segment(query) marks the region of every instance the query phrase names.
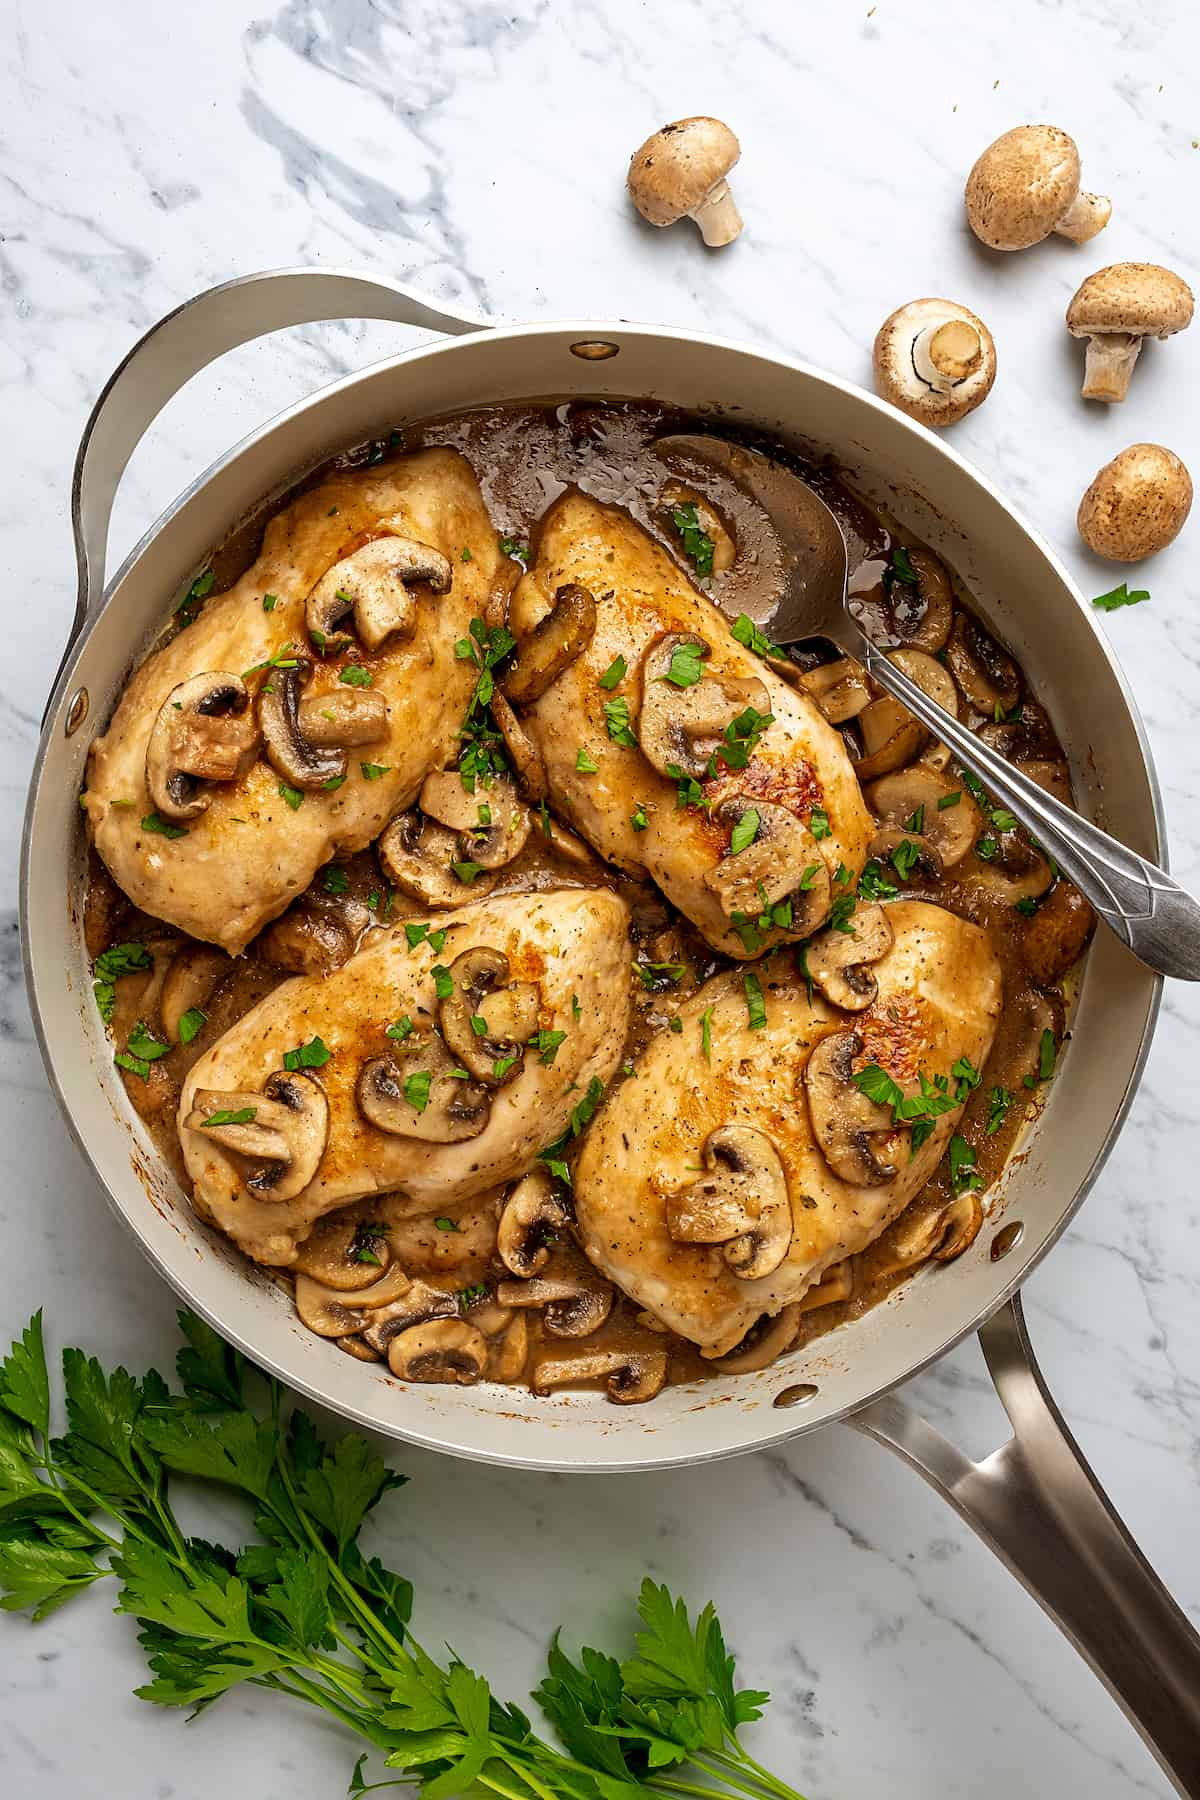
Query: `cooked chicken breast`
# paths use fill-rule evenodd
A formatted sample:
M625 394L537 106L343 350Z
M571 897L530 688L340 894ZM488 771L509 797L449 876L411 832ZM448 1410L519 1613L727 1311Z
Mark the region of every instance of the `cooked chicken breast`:
M316 1218L359 1197L400 1190L416 1213L448 1210L528 1170L540 1150L563 1133L592 1081L607 1082L620 1060L629 1009L630 954L625 903L607 890L567 890L487 901L424 921L431 936L409 947L417 925L373 932L359 953L329 977L289 979L246 1015L194 1065L184 1084L179 1112L180 1139L198 1210L258 1261L287 1266ZM509 1051L491 1041L518 1012L521 1041L542 1034L493 1082ZM269 1078L285 1068L285 1055L316 1038L329 1050L328 1061L309 1059L280 1085ZM471 951L505 960L489 987L462 958ZM465 1081L445 1071L465 1062L484 1071L484 1079ZM396 1128L383 1130L363 1113L362 1093L373 1112ZM282 1134L291 1160L281 1163L271 1134Z
M628 871L646 871L714 947L738 959L757 954L765 944L807 935L822 922L838 889L833 879L841 864L853 879L861 870L874 829L842 740L807 696L791 687L733 637L725 617L697 591L668 554L623 511L570 491L551 507L540 527L536 563L514 592L509 619L520 643L548 613L557 590L575 583L591 592L596 604L595 632L587 646L538 698L520 708L523 726L544 760L552 803L601 854ZM706 773L715 718L715 742L749 706L772 716L743 769L727 768L718 754L716 778ZM674 668L686 687L669 674L674 637L700 639L712 652L702 659L703 675L690 679L687 648ZM691 755L707 807L679 803L679 784L664 769L685 766ZM730 855L733 825L751 807L760 815L757 840L738 856ZM792 930L768 915L781 898L791 902ZM698 703L712 709L706 727L689 736ZM751 931L737 931L734 913Z
M1000 966L984 931L926 902L898 901L886 908L895 943L873 967L879 994L866 1010L847 1015L808 994L790 956L757 965L766 1003L766 1026L752 1030L741 973L718 975L681 1008L682 1034L662 1032L591 1126L574 1174L580 1241L592 1262L658 1318L712 1356L729 1352L758 1320L801 1298L831 1265L867 1246L916 1195L944 1153L961 1108L943 1114L926 1143L910 1155L910 1132L881 1130L891 1115L874 1122L876 1159L899 1172L870 1186L837 1177L821 1147L805 1075L810 1056L821 1042L852 1031L861 1039L853 1067L877 1061L907 1094L917 1093L919 1072L945 1077L962 1056L982 1071L1002 1005ZM790 1243L778 1266L760 1278L743 1279L729 1266L723 1242L677 1241L667 1226L696 1231L708 1139L731 1126L751 1129L744 1142L780 1165L790 1212ZM845 1094L847 1145L861 1126L861 1095ZM702 1043L706 1015L712 1060L706 1060ZM724 1173L737 1174L735 1157Z
M85 805L91 839L120 887L146 912L236 954L304 888L324 862L368 845L393 815L412 804L427 773L450 758L477 671L453 649L484 607L503 560L474 475L460 454L437 447L373 468L333 473L270 521L258 559L229 592L209 602L194 622L148 658L133 675L106 731L91 747ZM254 708L260 687L279 689L288 671L259 665L293 661L298 652L313 662L301 705L335 736L339 709L377 710L384 722L374 735L350 732L344 781L302 792L282 778L259 744L249 746L250 767L202 784L206 810L169 826L174 836L144 826L157 809L147 779L147 756L158 720L182 719L182 685L218 671L244 679ZM305 600L336 564L328 606L337 613L339 587L354 583L353 559L382 539L407 539L433 549L439 572L433 581L411 577L406 589L409 616L373 650L353 616L327 635L326 657L308 631ZM210 713L197 721L210 751L221 730L254 732L254 712L247 707L240 717ZM351 660L336 647L342 640L371 681L340 679ZM383 773L365 776L361 764Z

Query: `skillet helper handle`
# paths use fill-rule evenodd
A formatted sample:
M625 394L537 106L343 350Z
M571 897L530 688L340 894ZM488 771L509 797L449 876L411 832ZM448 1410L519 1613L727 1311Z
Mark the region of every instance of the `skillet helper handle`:
M1010 1441L976 1464L898 1397L890 1394L858 1411L848 1422L898 1454L947 1500L1037 1600L1102 1680L1181 1795L1200 1798L1200 1638L1145 1559L1097 1481L1047 1389L1030 1344L1019 1300L1016 1296L980 1330L979 1337L992 1379L1014 1429Z
M981 741L975 733L954 719L852 626L841 646L863 663L869 673L908 708L981 779L993 798L1007 803L1063 872L1075 883L1107 925L1138 959L1159 974L1185 980L1200 981L1200 904L1169 875L1067 807Z
M426 300L399 282L337 270L300 268L269 271L226 282L202 292L161 319L133 347L103 389L86 424L74 466L71 512L78 571L78 598L64 663L87 619L103 596L108 532L115 493L133 450L162 408L196 374L226 352L259 337L294 326L347 318L388 320L455 336L485 328L489 321L445 309Z

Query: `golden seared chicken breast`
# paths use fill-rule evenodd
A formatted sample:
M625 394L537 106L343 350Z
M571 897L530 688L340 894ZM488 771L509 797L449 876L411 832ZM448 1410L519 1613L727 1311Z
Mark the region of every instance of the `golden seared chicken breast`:
M564 889L488 901L372 934L361 952L328 977L289 979L237 1022L189 1071L177 1118L197 1209L260 1262L288 1266L317 1218L360 1197L399 1190L415 1213L450 1210L529 1169L541 1149L565 1131L592 1084L607 1082L620 1060L628 1019L630 967L627 907L605 890Z
M862 868L874 828L841 738L812 702L735 639L724 616L701 595L666 551L621 510L571 491L552 505L540 528L536 563L512 595L509 623L518 640L515 663L503 686L542 765L551 803L604 856L628 871L646 871L715 948L742 959L769 943L807 936L823 922L835 896L839 865L849 882Z
M815 990L811 1001L793 958L783 956L714 978L680 1009L681 1033L662 1032L592 1125L575 1170L575 1193L580 1239L590 1261L665 1324L715 1357L732 1350L757 1321L800 1299L830 1266L865 1248L919 1192L944 1153L962 1107L949 1105L918 1145L911 1125L896 1126L894 1105L880 1102L878 1078L855 1081L862 1070L882 1071L905 1096L918 1094L923 1074L931 1092L950 1100L959 1088L953 1067L964 1058L980 1072L990 1050L1002 1001L999 963L984 931L928 902L898 901L888 906L859 906L855 934L830 929L815 938L807 956Z
M369 844L397 812L412 805L427 773L451 758L477 670L454 647L484 608L502 559L472 468L454 451L434 447L380 467L333 473L270 520L256 563L133 674L106 732L91 747L85 808L92 842L120 887L145 912L236 954L305 887L321 864Z

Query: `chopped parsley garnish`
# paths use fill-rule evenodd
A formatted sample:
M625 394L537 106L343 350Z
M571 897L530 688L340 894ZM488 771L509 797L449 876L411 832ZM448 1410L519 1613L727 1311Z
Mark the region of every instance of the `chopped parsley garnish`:
M339 677L340 683L357 688L365 688L372 685L372 677L371 672L361 665L356 663L346 665L340 672Z
M831 836L831 827L828 815L825 809L817 807L813 809L810 817L809 828L814 839L820 840Z
M623 695L602 703L609 737L616 743L630 747L637 747L638 741L630 726L630 713L628 700Z
M981 1078L968 1059L962 1057L951 1069L956 1084L952 1089L950 1076L938 1075L931 1081L923 1070L919 1074L919 1092L906 1096L895 1080L877 1063L869 1063L851 1076L853 1084L872 1102L891 1109L893 1125L911 1127L911 1154L915 1154L932 1134L937 1119L963 1105Z
M710 803L706 801L703 790L698 780L684 772L678 764L668 762L666 769L668 777L677 783L676 810L681 810L690 805L696 805L706 809Z
M473 1034L480 1038L488 1036L489 1028L486 1020L481 1014L472 1014L469 1021Z
M169 840L176 840L188 834L187 828L172 823L162 818L156 810L141 819L141 827L145 831L163 836Z
M1130 590L1124 581L1118 587L1093 599L1092 603L1094 607L1107 612L1149 600L1150 596L1149 590L1141 589Z
M625 657L619 654L614 659L606 670L599 678L599 685L606 690L613 690L624 677L627 672L627 665Z
M976 841L975 850L977 856L986 861L994 860L1000 849L999 841L993 836L989 834L984 834Z
M897 897L898 889L887 877L884 871L884 865L876 858L871 858L865 865L859 878L857 890L858 898L871 902Z
M364 779L368 781L375 781L381 779L383 775L391 771L391 766L364 762L360 762L360 771Z
M808 963L808 944L807 940L797 945L796 952L798 969L806 985L808 1003L812 1006L814 995L814 982Z
M697 576L703 578L712 575L715 548L713 540L703 531L699 519L696 502L689 502L671 509L671 520L681 537L684 555L692 564Z
M456 1297L461 1311L466 1311L488 1298L491 1292L489 1285L485 1282L465 1287L457 1291Z
M1003 833L1017 829L1017 820L1011 812L1003 808L992 808L990 812L991 820L996 829Z
M800 891L810 891L821 866L818 862L806 866L798 884Z
M322 886L325 892L334 895L346 893L350 887L349 877L345 870L332 864L323 871Z
M179 1042L183 1045L191 1044L207 1021L207 1015L202 1009L193 1007L186 1010L179 1019L178 1030Z
M711 1063L712 1044L711 1021L715 1008L710 1006L701 1013L701 1045L702 1053L707 1061Z
M278 786L278 793L292 811L298 810L305 797L303 792L281 781Z
M438 999L451 998L454 992L454 982L449 970L445 965L435 964L431 971Z
M687 640L673 645L668 671L659 680L669 682L682 689L686 689L700 682L704 674L703 660L709 655L709 647L701 642Z
M763 714L750 705L726 725L721 744L709 759L708 770L710 779L718 774L718 761L731 771L746 768L763 733L774 721L774 714Z
M492 1073L493 1080L500 1081L517 1061L517 1052L497 1059L493 1062Z
M571 1005L573 1017L577 1020L581 1017L582 1009L577 995L573 993L571 997Z
M347 778L345 774L332 776L321 784L321 790L327 792L336 791L344 783Z
M895 546L892 551L884 578L887 585L898 583L913 586L918 585L918 575L911 561L908 550L902 546Z
M921 857L921 846L910 838L904 838L893 848L890 859L900 879L906 881Z
M268 613L274 610L278 603L278 597L273 594L264 594L262 601L262 607L263 611Z
M148 1064L158 1060L169 1053L171 1046L156 1039L143 1022L139 1021L135 1026L129 1037L126 1048L129 1055Z
M756 918L736 909L732 915L732 924L748 954L754 954L762 947L766 934L773 930L789 930L793 922L793 909L790 897L771 903L765 883L759 882L757 886L762 909Z
M478 825L481 830L485 830L492 825L492 815L490 805L484 801L477 804L477 815Z
M982 1186L981 1179L976 1171L976 1150L960 1134L954 1134L950 1141L948 1155L950 1176L955 1194L959 1195Z
M1002 1086L996 1085L991 1088L989 1095L989 1107L986 1125L986 1133L993 1136L1002 1128L1014 1097L1011 1092Z
M428 1107L432 1077L432 1072L423 1070L413 1072L405 1077L402 1086L403 1099L420 1114ZM436 1219L435 1223L439 1229L456 1229L451 1223L445 1223L440 1219Z
M661 989L666 986L678 984L687 972L686 965L666 963L635 962L632 967L645 988L651 990Z
M230 1125L250 1124L256 1119L257 1107L249 1106L238 1109L225 1109L214 1111L202 1121L202 1128L209 1128Z
M435 1217L435 1226L439 1231L458 1233L461 1229L457 1222L451 1218L443 1215Z
M464 746L459 756L459 773L465 790L474 793L476 781L506 772L507 764L503 750L503 737L496 728L489 709L495 692L494 669L515 646L515 638L504 626L486 626L481 618L471 619L468 637L458 640L455 646L456 657L474 662L479 674L458 735Z
M473 861L453 861L450 866L457 879L467 885L471 885L482 870L483 865Z
M528 567L530 555L529 546L518 539L513 537L506 536L501 538L499 547L502 554L516 561L524 568Z
M461 561L465 563L473 560L472 550L468 547L464 547L461 553Z
M1031 917L1038 911L1038 903L1036 899L1030 896L1023 896L1014 903L1016 910L1026 917Z
M940 796L937 802L937 810L942 811L956 806L962 801L962 790L956 790Z
M763 1029L767 1023L767 1015L764 995L759 977L752 971L747 971L743 977L743 981L748 1013L748 1025L751 1030Z
M854 927L851 922L857 903L853 895L848 894L838 896L834 899L827 921L830 927L850 935L854 935Z
M539 1061L546 1066L552 1066L561 1045L566 1040L567 1032L543 1028L538 1030L529 1041L529 1045L539 1053Z
M835 885L847 885L853 880L850 872L846 867L844 863L839 862L837 869L834 874L833 880Z
M321 1068L331 1060L332 1053L318 1034L311 1039L284 1053L283 1066L289 1072Z
M598 773L599 765L582 745L578 750L575 765L576 772L591 773Z
M630 821L632 828L635 832L645 831L648 827L648 818L644 804L639 803L632 815Z
M1048 1028L1042 1031L1039 1046L1038 1070L1036 1075L1025 1075L1024 1084L1027 1088L1034 1088L1041 1082L1049 1081L1055 1073L1057 1057L1057 1047L1053 1031Z
M399 1019L386 1027L385 1034L390 1040L401 1042L413 1033L414 1027L412 1019L409 1015L402 1015Z
M682 1034L683 1028L683 1020L676 1015L670 1019L668 1029L674 1034Z
M301 660L297 655L295 645L288 643L270 657L244 671L242 675L243 680L254 674L270 669L288 670L298 668Z
M426 940L435 953L440 953L444 946L447 935L446 927L432 932L427 924L408 921L403 925L409 949L413 949Z
M732 624L731 631L735 640L756 654L763 657L781 657L786 653L778 646L770 642L744 611Z
M203 599L211 590L215 581L215 575L211 569L204 572L193 581L184 599L176 610L176 616L181 622L181 626L186 628L195 620L198 610L197 602Z
M570 1116L570 1131L572 1136L578 1136L594 1115L604 1095L604 1084L598 1077L591 1077L584 1097L573 1109Z
M730 842L730 855L742 854L756 839L760 824L760 814L756 809L748 808L733 827Z
M901 829L906 832L910 832L919 835L924 832L925 810L925 804L921 803L902 823Z
M93 965L93 987L96 1004L104 1024L111 1023L115 1002L115 982L123 976L152 968L153 959L148 949L142 943L124 942L113 946L99 955Z

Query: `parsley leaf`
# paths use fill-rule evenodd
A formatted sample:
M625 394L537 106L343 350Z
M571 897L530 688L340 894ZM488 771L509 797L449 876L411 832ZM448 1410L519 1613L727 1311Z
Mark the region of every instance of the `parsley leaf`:
M755 840L760 826L760 814L756 809L748 808L737 821L733 827L730 842L730 855L742 854Z
M575 765L576 771L586 773L598 773L599 766L586 749L581 746L578 750Z
M180 1017L178 1027L178 1038L181 1045L189 1045L202 1029L207 1020L207 1015L202 1009L194 1007L186 1010Z
M713 570L715 547L713 540L703 530L700 524L696 502L689 503L671 508L671 520L681 537L684 555L692 564L697 576L703 578L710 576Z
M416 1071L405 1077L402 1085L403 1099L419 1113L423 1113L428 1106L433 1074L429 1071Z
M827 812L824 808L815 807L810 815L809 828L814 839L819 841L832 835L831 827Z
M290 1072L324 1067L331 1059L332 1053L318 1034L310 1040L285 1052L283 1058L284 1069Z
M761 983L758 976L752 971L748 971L742 976L747 1005L749 1030L763 1029L767 1023L767 1012Z
M156 810L141 819L141 828L150 833L161 835L170 841L176 840L188 834L188 828L174 824L162 818Z
M761 657L780 657L786 654L782 649L769 641L744 611L739 615L730 628L733 636L739 643Z
M700 1021L701 1027L701 1043L702 1053L707 1061L711 1064L712 1042L711 1021L715 1008L710 1006L702 1012Z
M323 870L322 885L324 892L333 895L338 895L347 892L350 886L349 877L345 870L334 865L330 865Z
M1124 581L1114 589L1093 599L1092 603L1097 609L1108 612L1127 606L1150 600L1149 590L1140 589L1130 590Z
M628 700L623 695L602 703L609 737L616 743L629 747L638 747L638 741L630 726L630 713Z
M1002 1128L1008 1112L1012 1105L1014 1097L1011 1092L1002 1086L996 1085L991 1088L989 1095L989 1107L986 1125L986 1135L994 1135Z
M618 654L599 678L599 685L608 690L614 689L627 674L627 663L623 655Z
M668 671L659 680L670 683L682 689L686 689L700 682L705 672L703 664L710 651L707 645L698 641L686 639L673 645Z
M339 683L357 688L366 688L371 686L373 678L371 672L360 664L354 663L344 666L339 675Z

